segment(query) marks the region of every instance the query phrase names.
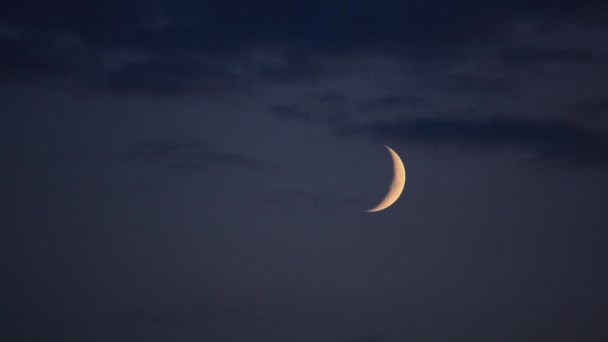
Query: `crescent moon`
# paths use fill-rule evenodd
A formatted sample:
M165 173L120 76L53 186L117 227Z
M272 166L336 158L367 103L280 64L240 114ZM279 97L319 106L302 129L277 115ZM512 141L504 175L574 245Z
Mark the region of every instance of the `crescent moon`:
M406 172L405 167L400 157L394 150L384 144L383 146L387 149L391 156L393 163L393 179L388 192L385 196L383 200L375 207L365 211L370 213L377 212L385 209L389 207L396 202L402 193L405 186L406 180Z

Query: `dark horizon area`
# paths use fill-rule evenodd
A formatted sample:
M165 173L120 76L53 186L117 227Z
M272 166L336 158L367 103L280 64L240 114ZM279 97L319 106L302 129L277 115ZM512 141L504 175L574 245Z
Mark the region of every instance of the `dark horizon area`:
M40 341L379 342L608 341L608 210L608 3L600 1L220 1L23 1L0 4L0 147L4 161L1 172L0 271L0 342ZM401 156L408 172L405 190L397 202L379 213L364 213L382 200L392 179L391 158L382 145L388 145Z

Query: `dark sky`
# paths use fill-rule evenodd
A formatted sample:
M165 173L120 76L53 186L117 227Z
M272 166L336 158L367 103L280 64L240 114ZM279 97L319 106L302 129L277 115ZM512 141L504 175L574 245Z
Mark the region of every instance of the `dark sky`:
M0 4L0 150L2 154L0 245L0 341L28 341L407 342L412 341L608 341L608 206L608 6L605 1L214 1L57 1L23 0ZM399 152L408 170L407 186L399 202L375 215L362 212L379 202L391 181L391 160L382 143Z

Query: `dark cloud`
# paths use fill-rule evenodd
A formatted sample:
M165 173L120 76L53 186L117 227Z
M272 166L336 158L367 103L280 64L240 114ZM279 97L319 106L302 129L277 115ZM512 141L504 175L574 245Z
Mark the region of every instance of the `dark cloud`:
M31 341L54 340L76 341L80 340L95 341L100 341L125 338L132 339L139 339L143 338L154 341L163 340L172 327L172 322L154 314L143 312L119 312L115 313L87 313L55 314L29 313L2 315L0 319L1 335L5 341Z
M210 144L201 142L194 138L184 137L186 138L172 138L149 140L140 142L126 155L124 159L131 162L148 163L174 169L187 170L197 172L205 172L212 168L216 167L239 168L257 170L268 169L273 167L270 163L235 153L224 151Z
M423 81L437 92L445 92L457 94L469 94L479 97L499 97L519 95L522 88L534 82L535 78L545 77L549 75L543 68L551 67L562 72L573 71L576 67L593 65L600 70L606 70L602 54L596 47L576 47L568 46L569 42L561 42L564 46L556 47L529 45L523 45L505 40L504 47L492 52L479 51L468 57L446 62L443 66L440 73L430 73L429 80ZM459 71L458 65L466 67ZM543 39L550 39L546 35Z
M108 72L99 80L93 81L88 85L93 89L113 93L131 93L136 92L164 95L185 95L194 93L199 95L223 91L227 88L233 89L238 86L235 76L226 71L212 64L185 58L158 58L129 64Z
M570 115L571 113L578 118L585 120L604 120L608 119L608 98L596 97L580 101L572 106Z
M332 194L320 193L316 193L298 190L288 190L286 191L281 191L270 194L266 196L265 200L270 203L297 204L297 203L318 206L322 207L327 206L344 205L348 205L360 203L360 200L352 198L347 198Z
M469 73L459 73L447 76L440 85L438 84L436 89L441 90L458 93L466 93L480 95L501 95L501 96L513 94L518 90L519 80L515 77L511 75L507 76L483 75L476 75Z
M0 50L4 52L0 56L0 71L3 75L2 82L13 81L26 81L57 78L66 74L65 64L63 60L41 49L37 50L30 47L29 42L19 37L15 39L8 37L0 37Z
M247 67L250 75L254 79L251 81L262 80L272 82L291 82L295 81L313 83L319 81L321 71L314 58L296 54L294 51L277 49L271 49L264 53L260 53L249 59Z
M408 144L417 144L431 146L464 147L479 150L510 150L515 149L530 152L539 157L553 159L560 159L583 162L608 163L608 138L599 133L566 122L534 120L502 117L495 117L486 119L460 119L418 118L394 121L376 121L368 124L354 125L335 129L337 134L345 136L354 135L371 137L383 140L393 140Z
M296 106L277 105L272 108L272 114L277 117L292 120L303 122L308 122L312 123L318 121L318 118L314 117L312 113L305 111L301 109Z
M394 337L381 335L375 336L371 335L373 336L367 336L348 338L343 341L344 342L395 342L402 341L402 339Z
M597 13L605 9L600 1L557 1L532 4L526 1L494 1L490 7L486 2L472 1L455 3L450 1L368 3L364 2L316 1L299 4L270 1L254 4L244 1L225 3L197 2L186 0L172 2L114 1L84 5L73 1L63 0L51 5L41 1L26 1L7 5L0 15L4 36L2 43L9 53L0 58L0 69L12 72L14 79L35 79L52 73L78 78L84 87L128 92L137 91L155 94L204 93L209 89L242 89L242 82L265 81L317 81L322 69L319 65L324 58L388 55L425 64L434 61L449 62L459 58L466 58L480 48L498 41L510 43L504 36L504 25L521 15L547 21L561 19L599 21ZM550 59L583 62L594 56L593 51L575 48L542 49L533 46L507 50L501 57L515 63L536 63ZM130 49L142 51L152 56L152 60L109 70L98 60L107 50ZM53 39L40 32L67 32L80 40L78 47L58 49L48 45ZM251 60L247 53L256 49L268 50L278 55L278 60ZM503 79L489 79L490 88L501 91L510 89ZM477 80L464 76L460 83L475 89L484 88ZM211 65L184 59L184 55L215 60ZM14 32L28 32L31 38L23 39ZM21 42L5 42L20 37ZM90 72L95 76L92 82Z
M424 98L415 95L409 94L392 94L380 96L374 99L363 101L360 105L361 110L375 110L379 109L402 108L415 108L426 102Z
M312 108L302 108L302 106L294 105L276 105L271 108L271 114L282 119L291 120L302 123L313 124L323 124L327 123L334 124L345 122L349 119L349 116L345 110L341 108L326 107L322 101L320 102L312 102L317 105Z
M587 63L599 60L599 57L594 50L590 48L572 47L548 47L526 46L520 46L516 47L512 47L500 53L499 58L504 64L519 65L542 64L551 63Z
M6 341L92 341L126 340L145 341L192 340L197 340L215 332L218 328L227 329L231 326L241 323L242 318L251 314L226 307L221 310L208 311L205 307L201 312L172 314L141 311L110 311L67 313L13 313L0 315L0 336Z

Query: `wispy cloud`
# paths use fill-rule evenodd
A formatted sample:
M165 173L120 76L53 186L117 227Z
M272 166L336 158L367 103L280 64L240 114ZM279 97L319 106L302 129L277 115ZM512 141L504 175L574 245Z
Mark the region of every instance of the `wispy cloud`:
M225 65L199 59L174 56L170 58L153 57L147 60L142 60L124 65L122 67L107 71L98 77L86 83L87 87L94 91L100 91L110 93L173 95L206 94L223 91L227 89L234 89L238 87L237 76L227 71Z
M226 306L218 308L202 308L197 312L163 313L140 311L71 312L67 313L10 313L0 314L0 339L7 341L112 341L120 340L141 341L157 341L178 340L183 339L184 332L197 336L212 333L216 327L220 326L227 329L241 322L242 318L251 316L250 311L242 311Z
M365 336L348 338L343 341L344 342L397 342L402 340L396 337L380 335L377 336L372 335L368 336Z
M521 46L517 46L502 51L498 56L504 63L521 66L535 64L558 63L586 63L598 60L594 50L590 48L572 47L555 47Z
M237 153L226 151L211 144L202 142L192 137L184 137L182 138L167 138L142 141L138 143L124 156L124 160L131 162L146 163L174 169L187 170L197 172L205 172L214 167L238 168L242 169L261 170L275 167L268 162L253 158Z
M520 150L531 153L536 157L603 164L608 163L608 138L600 133L567 122L534 120L502 117L493 117L485 119L459 119L419 118L391 121L375 121L371 123L346 126L335 128L335 133L341 136L363 136L385 140L393 140L408 144L415 144L431 146L442 146L468 148L479 150Z
M207 89L232 89L234 85L262 80L266 82L308 82L319 77L319 64L326 60L338 61L358 56L387 56L421 65L430 62L449 63L463 56L475 55L497 41L506 46L505 53L493 57L511 63L526 64L550 61L587 62L595 56L594 51L583 48L523 46L514 47L504 36L506 22L520 14L526 14L542 22L553 16L580 17L594 23L600 17L588 14L599 5L593 1L553 2L551 13L539 13L537 7L521 1L496 1L489 7L471 3L455 4L444 2L439 11L453 15L440 15L441 25L431 24L438 19L438 7L427 4L412 6L406 2L395 2L385 6L354 4L346 12L341 1L327 1L320 5L306 6L294 4L275 7L275 15L269 16L266 10L242 1L231 5L189 1L130 3L113 1L105 1L103 6L72 6L66 11L51 11L41 3L36 11L22 6L9 6L0 13L0 50L6 51L0 58L0 71L11 71L13 80L20 80L61 75L83 80L76 85L104 90L173 95L198 93ZM105 51L117 49L137 50L153 56L153 61L142 61L107 74L99 58ZM74 58L74 48L60 49L49 43L52 39L45 32L68 32L80 40L78 48L86 50L82 59ZM486 79L498 92L510 87L506 79ZM478 91L478 79L464 78L460 81ZM234 20L234 8L239 8L248 13L247 18ZM192 62L192 56L215 62ZM363 73L367 72L358 68L352 72ZM96 79L89 84L91 72ZM178 70L180 65L189 71Z
M360 203L361 201L357 199L326 193L320 193L298 190L287 190L285 191L280 191L269 194L265 197L265 201L269 203L303 204L311 204L317 206L325 206L348 205Z
M364 101L361 102L360 107L363 110L376 110L380 109L383 110L395 108L415 108L426 101L423 97L407 94L395 94L383 95L373 99Z
M570 108L571 114L580 119L599 120L608 120L608 98L604 97L593 97L593 98L582 100L576 103Z

